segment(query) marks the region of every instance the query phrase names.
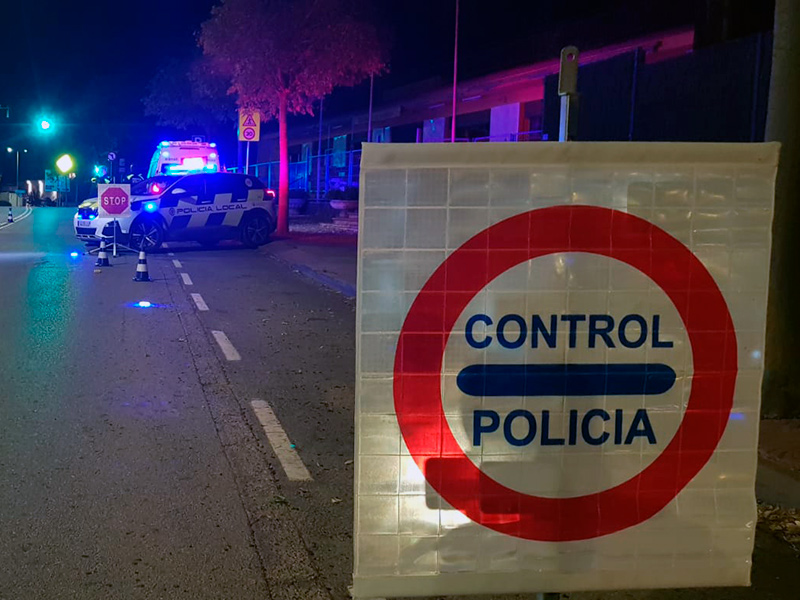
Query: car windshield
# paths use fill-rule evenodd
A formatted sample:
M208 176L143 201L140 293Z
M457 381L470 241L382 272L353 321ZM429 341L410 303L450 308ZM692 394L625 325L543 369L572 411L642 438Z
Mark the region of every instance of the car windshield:
M157 176L132 184L131 189L131 195L150 195L159 194L164 191L168 187L177 181L181 177L173 176L163 176Z

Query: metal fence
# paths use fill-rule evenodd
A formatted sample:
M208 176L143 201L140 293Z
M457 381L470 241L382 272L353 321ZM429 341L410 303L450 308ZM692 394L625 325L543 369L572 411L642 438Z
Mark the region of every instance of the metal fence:
M358 186L360 171L361 149L342 152L328 152L321 155L309 155L307 159L298 161L291 161L289 165L289 190L304 190L311 198L323 198L332 190L343 190ZM525 142L542 140L542 130L535 130L500 136L486 136L471 138L457 138L456 142ZM248 173L257 177L269 188L277 189L279 177L279 160L250 165ZM244 172L244 168L237 167L228 169L233 172Z
M339 153L326 153L322 155L310 155L306 160L296 161L291 161L289 165L289 188L308 192L311 197L323 198L330 190L342 190L358 186L360 171L361 150L352 150ZM250 165L248 173L257 177L269 188L277 189L279 177L279 161L272 161ZM233 172L244 172L244 168L229 168Z

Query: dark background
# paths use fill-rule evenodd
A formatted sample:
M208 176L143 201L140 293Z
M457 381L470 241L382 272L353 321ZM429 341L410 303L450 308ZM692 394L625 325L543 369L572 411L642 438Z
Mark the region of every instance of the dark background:
M134 163L135 171L144 171L155 144L162 139L182 139L194 133L156 126L155 118L145 116L141 100L154 73L170 58L191 55L200 24L208 18L213 0L142 0L124 5L90 0L76 2L30 0L4 3L0 15L5 30L0 39L0 105L12 107L9 120L0 112L0 146L26 147L19 178L40 178L61 151L76 155L81 176L88 178L88 168L112 150ZM755 0L673 0L664 3L624 0L575 0L571 2L502 0L461 0L459 78L467 78L553 56L567 43L589 48L622 40L645 32L695 24L699 46L771 28L772 3ZM389 73L375 81L377 103L385 90L423 80L448 84L452 79L452 55L455 0L373 0L375 19L385 28L392 47ZM364 85L338 91L325 101L328 114L366 108L369 88ZM234 163L235 135L233 123L219 141L229 164ZM13 154L0 152L0 167L6 184L13 181ZM47 115L56 123L51 135L37 134L33 122L41 115Z

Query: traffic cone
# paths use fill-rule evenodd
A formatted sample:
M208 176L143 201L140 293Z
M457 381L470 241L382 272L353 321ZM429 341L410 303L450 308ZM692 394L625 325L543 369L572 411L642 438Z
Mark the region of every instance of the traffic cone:
M95 266L100 267L106 267L111 266L106 249L106 243L104 239L101 239L100 246L97 259Z
M134 279L134 281L141 282L149 282L150 280L147 265L146 255L144 251L140 250L138 262Z
M13 216L12 209L10 206L8 210L8 215L7 222L9 223L13 223L14 221Z

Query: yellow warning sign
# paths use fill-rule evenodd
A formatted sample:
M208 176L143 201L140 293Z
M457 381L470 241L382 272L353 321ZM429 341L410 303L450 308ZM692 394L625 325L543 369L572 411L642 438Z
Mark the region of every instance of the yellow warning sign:
M260 112L248 109L239 109L239 134L238 138L240 141L255 142L260 140Z

